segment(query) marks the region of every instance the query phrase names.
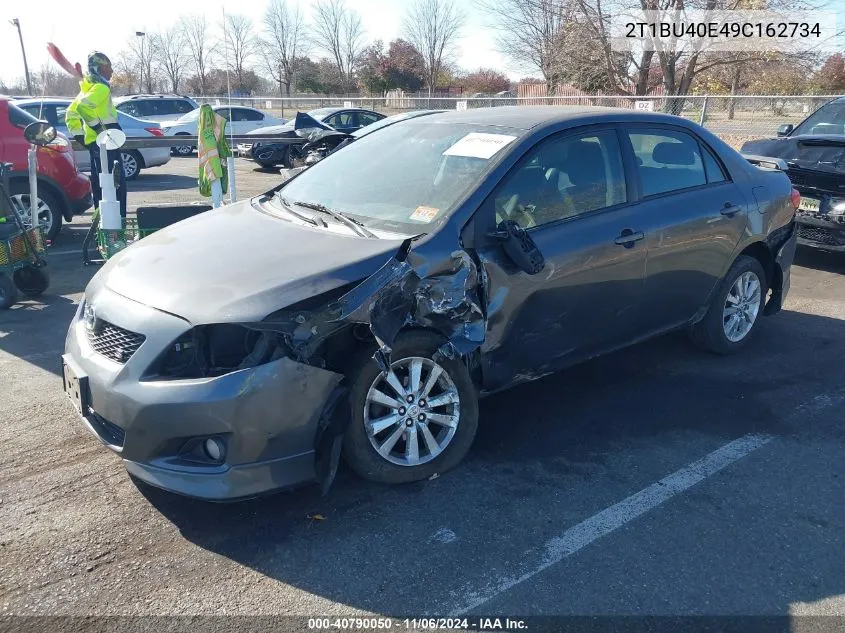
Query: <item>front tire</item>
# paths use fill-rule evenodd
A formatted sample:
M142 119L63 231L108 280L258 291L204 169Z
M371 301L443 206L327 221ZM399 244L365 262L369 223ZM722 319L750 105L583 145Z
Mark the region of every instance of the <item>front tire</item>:
M465 457L474 439L478 423L478 405L476 391L466 366L458 359L440 358L436 351L445 343L443 338L429 332L413 331L400 336L395 342L391 356L391 372L386 376L382 375L371 355L364 354L349 372L350 384L351 421L344 438L344 457L355 472L366 479L381 483L397 484L422 480L451 469Z
M714 297L704 318L690 329L691 339L700 347L708 351L723 355L735 354L746 345L756 330L759 319L762 315L768 289L765 271L758 260L749 256L741 255L730 268Z
M189 145L180 145L178 146L172 146L172 152L177 156L184 157L191 156L194 150L193 146ZM177 137L182 136L189 136L189 135L182 133L174 135Z

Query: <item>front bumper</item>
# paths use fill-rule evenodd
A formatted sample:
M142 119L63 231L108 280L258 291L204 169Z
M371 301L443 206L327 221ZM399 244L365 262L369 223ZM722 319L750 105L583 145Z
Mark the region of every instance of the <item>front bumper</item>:
M820 249L837 252L845 252L845 222L806 214L799 214L797 218L798 226L798 243Z
M140 305L103 288L94 299L97 324L113 324L128 331L145 335L145 340L124 364L97 353L91 343L81 304L68 332L63 360L81 380L86 391L88 408L83 417L86 426L98 439L121 456L128 471L149 484L184 495L209 500L235 500L305 483L315 478L315 440L326 400L342 376L283 357L267 364L211 378L172 380L142 380L146 371L164 349L192 326L186 320ZM227 449L223 463L202 463L186 453L185 447L199 438L220 437Z
M81 214L93 206L93 194L89 191L83 198L76 200L71 200L70 205L72 214L75 215Z

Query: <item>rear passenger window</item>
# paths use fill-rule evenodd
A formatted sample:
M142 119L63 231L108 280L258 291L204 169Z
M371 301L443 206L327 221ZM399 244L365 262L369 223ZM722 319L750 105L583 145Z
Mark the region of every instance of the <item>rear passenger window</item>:
M679 131L657 130L639 130L628 133L637 162L643 197L704 185L707 180L698 142L690 135Z
M558 137L544 141L529 152L518 167L507 176L494 195L497 223L511 218L526 229L620 204L626 202L626 188L619 146L615 133L610 130L578 136Z
M195 109L191 103L187 101L183 100L175 100L175 109L177 113L185 114L190 112Z
M718 161L709 149L704 146L704 162L706 173L708 183L718 183L727 181L725 175Z

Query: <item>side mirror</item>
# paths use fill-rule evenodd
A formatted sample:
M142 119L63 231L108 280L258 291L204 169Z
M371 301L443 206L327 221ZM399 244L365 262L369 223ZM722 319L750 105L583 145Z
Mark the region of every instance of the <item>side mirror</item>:
M35 145L41 146L45 146L53 142L57 136L57 130L51 125L44 121L39 121L28 124L24 130L24 135L27 141Z
M543 270L545 265L544 257L529 234L513 220L506 220L499 224L495 233L490 234L491 237L501 242L505 253L518 268L524 272L531 275L537 274Z
M777 137L783 137L787 136L793 131L794 127L792 124L781 124L777 129Z

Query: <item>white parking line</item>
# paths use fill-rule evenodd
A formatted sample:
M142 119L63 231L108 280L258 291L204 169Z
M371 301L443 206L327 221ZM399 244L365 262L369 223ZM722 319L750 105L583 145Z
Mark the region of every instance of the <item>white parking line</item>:
M462 615L484 604L584 548L588 545L662 504L773 440L772 436L757 434L749 434L733 441L640 491L594 515L547 542L544 547L545 551L539 562L521 574L500 579L479 589L468 588L462 592L463 602L446 611L451 615Z

